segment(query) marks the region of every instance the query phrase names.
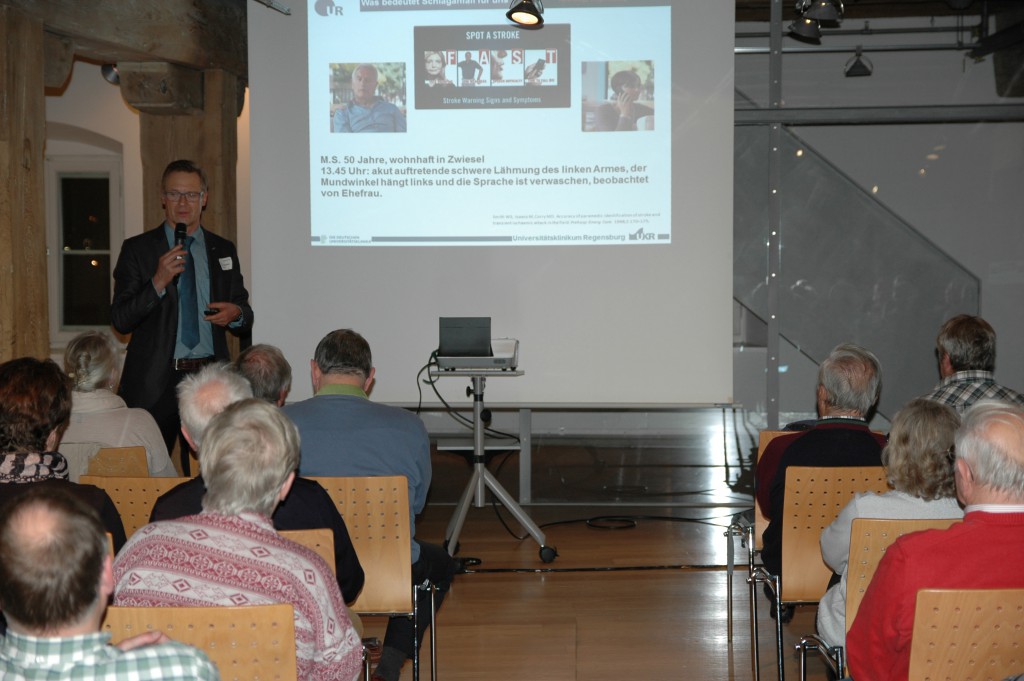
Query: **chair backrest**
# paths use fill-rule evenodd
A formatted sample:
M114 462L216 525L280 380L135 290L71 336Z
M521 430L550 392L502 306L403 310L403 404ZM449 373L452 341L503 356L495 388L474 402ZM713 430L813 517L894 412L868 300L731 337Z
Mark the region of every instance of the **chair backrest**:
M289 603L251 606L150 607L108 607L102 629L112 632L112 643L153 630L161 631L173 640L191 645L203 650L217 667L224 681L262 679L284 681L296 681L297 673L293 607Z
M929 529L945 529L954 523L959 522L960 518L936 519L890 519L856 518L852 523L849 558L847 570L846 614L846 630L849 631L864 595L887 548L903 535Z
M80 483L94 485L105 490L111 498L120 516L125 529L126 537L130 538L134 532L148 523L152 509L157 498L178 485L190 480L183 477L119 477L84 475L80 479Z
M149 471L145 446L132 446L130 447L101 447L90 460L87 471L88 475L118 476L131 477L149 477Z
M754 508L754 533L755 549L760 550L763 544L762 535L768 524L767 518L765 517L755 499ZM757 453L757 458L755 462L755 471L756 466L769 443L777 437L786 434L791 434L795 431L773 430L764 430L759 432L759 441Z
M381 476L377 477L317 477L309 478L322 485L334 501L343 517L358 557L365 573L365 582L359 597L350 607L353 611L363 614L413 614L410 516L407 479L403 476Z
M909 679L954 679L958 681L1000 680L1024 670L1024 589L956 590L929 589L918 591L910 654Z
M315 529L280 530L279 534L288 539L312 550L324 559L334 573L336 573L336 564L334 550L334 539L331 530L326 528L317 528Z
M786 469L785 499L783 511L782 550L782 602L787 603L811 603L819 601L826 590L832 573L821 557L820 540L821 531L836 518L843 507L859 492L884 492L889 489L884 470L881 466L855 467L792 467Z

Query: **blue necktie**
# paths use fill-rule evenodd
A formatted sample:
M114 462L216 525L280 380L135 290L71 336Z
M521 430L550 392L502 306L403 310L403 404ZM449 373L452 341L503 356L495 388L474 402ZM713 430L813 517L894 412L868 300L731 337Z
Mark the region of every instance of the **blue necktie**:
M190 249L195 237L190 236L185 239L184 248L185 268L181 275L179 282L179 312L181 323L181 341L187 348L194 348L199 342L199 336L195 268Z

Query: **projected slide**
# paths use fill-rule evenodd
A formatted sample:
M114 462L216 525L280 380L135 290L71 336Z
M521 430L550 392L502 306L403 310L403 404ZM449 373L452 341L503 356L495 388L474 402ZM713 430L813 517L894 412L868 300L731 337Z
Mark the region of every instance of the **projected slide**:
M613 244L640 245L671 243L672 64L670 7L580 3L557 11L558 20L533 31L498 22L508 2L437 2L433 0L317 0L308 15L311 212L310 243L319 246L504 246Z

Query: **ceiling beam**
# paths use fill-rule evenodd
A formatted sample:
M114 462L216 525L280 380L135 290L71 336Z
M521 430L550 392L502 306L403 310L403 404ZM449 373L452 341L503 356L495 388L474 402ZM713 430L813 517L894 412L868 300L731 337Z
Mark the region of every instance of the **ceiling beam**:
M116 63L120 61L147 61L166 62L198 70L215 69L223 70L247 81L247 20L245 0L0 0L0 5L13 7L42 22L47 32L70 40L75 57L101 63Z

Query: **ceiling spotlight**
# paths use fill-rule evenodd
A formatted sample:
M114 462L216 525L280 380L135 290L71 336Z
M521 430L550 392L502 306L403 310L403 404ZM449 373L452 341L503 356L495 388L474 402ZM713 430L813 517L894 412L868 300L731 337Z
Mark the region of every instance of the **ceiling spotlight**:
M818 20L802 17L792 23L788 29L789 33L795 38L807 42L820 43L821 37L822 36Z
M507 18L518 25L528 28L540 28L543 24L543 5L542 0L511 0L510 8L506 14Z
M855 56L850 59L846 64L844 68L844 73L846 77L862 77L871 76L873 72L873 66L870 60L862 56L862 49L859 45L856 50Z
M843 7L842 0L813 0L804 11L803 16L821 22L832 22L837 23L842 21L844 11Z
M118 68L116 64L105 64L101 66L101 75L107 82L113 85L119 85L120 81L119 72Z

